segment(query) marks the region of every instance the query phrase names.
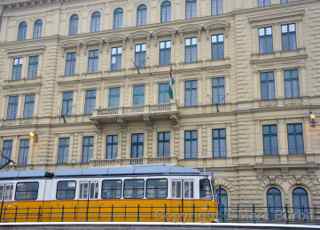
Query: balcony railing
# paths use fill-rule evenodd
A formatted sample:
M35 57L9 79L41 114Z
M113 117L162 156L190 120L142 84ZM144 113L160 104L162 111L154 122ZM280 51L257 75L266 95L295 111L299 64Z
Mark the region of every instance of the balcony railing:
M177 115L178 113L177 105L174 103L170 104L146 105L142 106L122 107L115 108L97 109L95 113L92 115L91 120L95 121L99 123L105 123L117 121L129 121L157 119L168 119L172 118L172 115Z

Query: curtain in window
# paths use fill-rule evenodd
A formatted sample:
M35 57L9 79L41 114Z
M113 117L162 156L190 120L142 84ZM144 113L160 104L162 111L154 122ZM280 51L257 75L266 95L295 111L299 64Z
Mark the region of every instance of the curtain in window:
M26 39L27 35L27 23L24 21L20 23L18 27L18 31L17 40L21 41Z
M161 5L160 15L160 19L161 23L165 23L171 21L171 2L169 1L163 1Z
M123 10L122 8L118 8L114 10L113 21L113 29L118 29L122 27L123 25Z
M267 194L267 200L268 216L269 220L273 221L278 219L282 217L282 199L280 190L276 188L272 187L273 188L268 189Z
M41 19L39 19L35 21L34 26L33 35L33 39L38 40L36 39L40 39L42 35L42 31L43 23Z
M139 26L146 25L147 21L147 9L146 5L142 4L143 5L139 5L138 9L137 7L137 12L136 25Z
M294 188L292 196L293 202L294 215L295 219L299 221L304 220L308 220L310 219L310 215L309 200L307 191L303 188L301 187L299 187L295 189Z
M69 35L74 35L78 33L78 27L79 19L78 15L74 14L70 17L69 22Z
M91 21L90 32L99 32L100 30L101 19L101 15L100 12L96 11L93 13L92 13L91 17Z

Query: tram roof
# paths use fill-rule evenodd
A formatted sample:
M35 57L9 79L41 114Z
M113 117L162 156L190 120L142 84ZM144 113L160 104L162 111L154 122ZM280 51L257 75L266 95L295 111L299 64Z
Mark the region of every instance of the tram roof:
M81 168L75 169L59 169L55 172L55 176L59 177L68 176L85 176L104 175L109 176L132 175L200 175L200 171L192 168L182 167L167 165L128 165L130 166L123 167L101 168L85 168L79 169Z
M199 170L188 167L184 167L169 165L130 165L128 166L120 167L102 168L60 168L53 172L53 177L68 177L101 176L121 176L144 175L190 175L194 176L203 174ZM0 173L0 179L25 178L39 178L46 177L48 172L40 169L41 170L15 170L5 171Z

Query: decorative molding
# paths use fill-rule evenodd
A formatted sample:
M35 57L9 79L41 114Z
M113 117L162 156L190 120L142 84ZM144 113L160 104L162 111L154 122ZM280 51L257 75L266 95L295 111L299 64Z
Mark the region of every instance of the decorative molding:
M297 22L302 20L305 14L305 10L303 9L304 10L288 11L284 11L282 10L276 13L272 13L263 11L263 14L254 16L248 18L249 23L254 27L258 27L259 26L269 24L277 24L283 22L287 22L288 20L292 21Z
M42 45L40 46L33 46L15 47L10 47L6 49L7 54L10 59L10 57L19 56L26 56L31 54L35 55L36 54L42 54L46 48L46 46Z

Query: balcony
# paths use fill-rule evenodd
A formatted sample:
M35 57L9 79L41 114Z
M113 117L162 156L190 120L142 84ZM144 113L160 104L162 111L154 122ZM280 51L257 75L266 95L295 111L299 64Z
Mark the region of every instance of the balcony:
M150 105L139 106L127 107L112 108L102 109L97 109L90 119L96 124L111 123L117 122L118 123L124 123L134 121L140 121L151 122L155 120L169 120L177 122L178 116L178 112L177 105L174 103L170 104Z

